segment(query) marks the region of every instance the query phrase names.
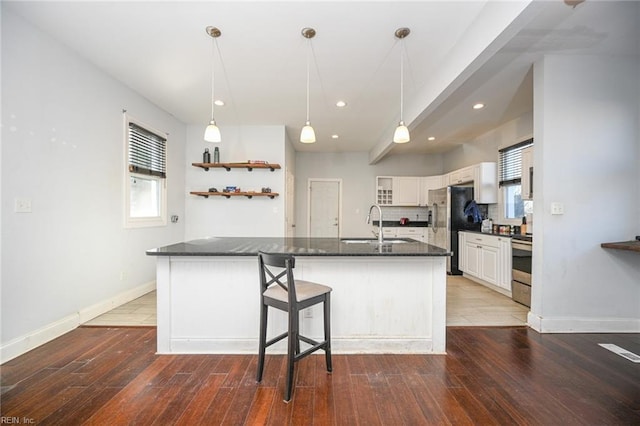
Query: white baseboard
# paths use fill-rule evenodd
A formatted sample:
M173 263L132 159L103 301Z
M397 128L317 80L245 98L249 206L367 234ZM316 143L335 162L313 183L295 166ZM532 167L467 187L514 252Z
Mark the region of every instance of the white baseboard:
M76 313L67 316L45 326L24 335L11 340L0 347L0 363L4 363L25 353L62 335L76 328L87 321L109 311L114 308L137 298L155 289L155 281L151 281L135 288L119 294L110 299L80 310Z
M433 339L426 337L421 339L415 338L407 338L371 337L358 339L348 338L332 337L331 342L333 354L379 354L384 353L405 354L444 354L445 352L433 351ZM173 338L171 342L171 351L166 354L258 354L258 340L249 338L245 339L231 339ZM287 349L285 341L277 343L266 351L270 354L286 354ZM161 355L165 352L157 352Z
M591 318L571 317L543 318L529 311L527 320L530 327L540 333L640 333L640 319L626 318Z
M154 280L119 294L110 299L98 303L83 309L79 310L79 317L80 325L107 312L117 307L136 299L151 291L155 290L156 286L156 282Z
M72 314L22 336L20 336L2 345L0 349L0 363L4 363L25 353L62 335L74 329L79 325L79 314Z

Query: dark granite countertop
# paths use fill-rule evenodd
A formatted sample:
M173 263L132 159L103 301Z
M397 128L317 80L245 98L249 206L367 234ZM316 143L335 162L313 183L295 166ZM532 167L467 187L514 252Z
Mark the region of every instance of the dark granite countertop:
M502 237L506 237L510 238L514 235L497 233L489 232L482 232L479 230L461 230L458 232L466 232L479 234L493 236Z
M382 224L384 228L391 227L403 227L401 228L410 227L428 227L429 223L426 221L411 221L403 226L399 221L393 221L383 220L383 224ZM377 227L379 223L379 220L375 220L371 223Z
M260 251L275 253L289 253L298 256L451 256L451 252L435 246L409 239L402 243L380 245L375 243L349 243L333 238L262 238L240 237L212 237L174 244L163 247L148 250L146 255L157 256L255 256ZM342 238L354 240L366 240L362 238Z
M514 235L489 232L484 232L473 230L463 230L462 232L466 232L479 234L486 235L501 237L510 238L517 240L532 242L533 240L533 235L529 233L524 235L520 234L514 234Z

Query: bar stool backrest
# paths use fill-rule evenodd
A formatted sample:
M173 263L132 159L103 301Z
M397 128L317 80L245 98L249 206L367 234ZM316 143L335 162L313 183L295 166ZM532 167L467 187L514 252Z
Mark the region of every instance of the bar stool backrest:
M288 295L288 301L295 304L297 300L296 295L295 283L293 275L293 270L295 267L295 258L293 255L281 254L273 254L258 252L259 262L261 294L265 292L268 287L275 284L287 291Z

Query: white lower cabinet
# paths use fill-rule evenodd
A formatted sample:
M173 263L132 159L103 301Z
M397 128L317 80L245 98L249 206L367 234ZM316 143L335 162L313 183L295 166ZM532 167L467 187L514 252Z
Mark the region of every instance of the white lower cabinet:
M466 232L458 232L458 268L462 271L466 270Z
M409 227L407 228L396 228L396 236L400 238L411 238L422 242L426 242L426 228L422 227Z
M462 260L459 267L466 275L500 288L509 294L511 290L511 249L510 238L469 232L461 232L459 239L460 247L464 247L463 251Z
M395 227L385 227L387 228L383 228L383 237L386 238L396 238L397 236L397 232ZM376 230L375 232L377 233L378 231Z
M498 263L500 255L499 253L499 249L491 246L482 246L480 250L480 278L489 283L494 285L498 285Z
M463 269L463 272L480 278L480 252L481 248L477 244L469 242L465 244L464 248L465 252L465 269Z
M500 253L501 259L499 273L500 271L498 286L510 292L511 292L512 270L512 256L511 239L504 237L499 237L500 243Z
M383 229L383 234L384 238L409 238L426 243L427 241L426 227L388 227Z

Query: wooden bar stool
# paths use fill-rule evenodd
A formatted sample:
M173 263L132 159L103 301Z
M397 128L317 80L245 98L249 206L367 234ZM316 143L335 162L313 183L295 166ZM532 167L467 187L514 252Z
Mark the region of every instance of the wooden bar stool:
M257 374L257 381L261 382L263 373L266 348L283 339L288 337L287 366L287 378L284 401L289 402L291 398L293 389L294 363L320 349L324 349L325 353L327 371L332 372L331 357L330 332L330 296L331 288L321 284L300 280L294 280L293 271L295 264L295 259L293 255L285 254L271 254L258 252L260 283L260 323L259 354ZM324 311L324 341L319 342L299 334L299 311L319 303L323 303ZM268 307L272 307L288 313L288 331L267 341L267 327ZM300 353L300 340L312 346Z

